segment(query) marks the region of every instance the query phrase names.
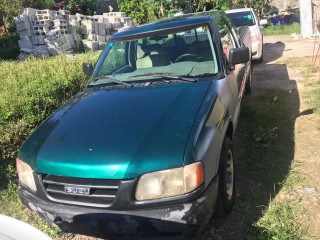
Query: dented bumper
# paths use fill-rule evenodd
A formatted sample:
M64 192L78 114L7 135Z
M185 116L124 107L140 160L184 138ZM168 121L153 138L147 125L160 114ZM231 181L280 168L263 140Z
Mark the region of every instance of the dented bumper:
M19 187L18 193L23 204L45 219L51 224L57 226L67 232L72 232L101 237L107 237L111 240L114 235L118 239L119 235L134 236L142 236L146 237L151 236L152 239L159 239L154 236L169 238L167 237L182 238L195 235L204 228L212 216L214 212L216 204L218 191L218 181L216 176L212 181L207 188L197 199L190 202L182 202L177 204L151 208L128 210L124 211L69 205L50 202L39 198L22 187Z

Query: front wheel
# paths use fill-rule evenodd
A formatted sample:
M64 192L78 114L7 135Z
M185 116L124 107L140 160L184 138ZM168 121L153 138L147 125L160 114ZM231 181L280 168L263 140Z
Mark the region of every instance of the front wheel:
M230 212L232 208L234 203L235 193L235 172L234 157L231 138L225 136L221 151L220 157L219 168L219 186L218 201L217 205L216 214L221 216L225 215Z

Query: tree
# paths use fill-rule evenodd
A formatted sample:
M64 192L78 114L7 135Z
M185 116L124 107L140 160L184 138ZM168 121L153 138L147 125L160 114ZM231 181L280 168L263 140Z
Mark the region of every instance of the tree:
M262 11L264 7L272 2L274 0L192 0L191 3L194 10L195 11L202 11L214 9L217 10L222 10L224 11L228 9L237 8L252 7L259 14L257 15L262 15Z
M23 4L21 0L1 0L0 3L0 12L3 16L4 22L8 22L12 23L13 22L13 18L18 15Z
M52 5L51 3L50 9L54 10L58 10L62 9L69 10L71 14L80 13L87 15L93 15L96 9L97 1L95 0L65 0L59 1L56 0Z
M54 0L0 0L0 12L4 17L5 22L9 22L11 25L13 22L14 17L18 16L22 8L33 8L40 9L49 8L54 2Z

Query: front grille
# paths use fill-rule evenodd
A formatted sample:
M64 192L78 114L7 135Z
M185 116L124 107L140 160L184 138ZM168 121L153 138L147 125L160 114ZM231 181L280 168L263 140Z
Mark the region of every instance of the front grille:
M95 206L102 207L106 207L111 205L117 194L120 184L120 180L91 179L83 178L77 178L63 177L51 175L41 175L43 186L45 191L49 197L52 201L61 202L79 205ZM73 189L88 189L85 193L81 191L77 192L66 192L65 187L70 187Z

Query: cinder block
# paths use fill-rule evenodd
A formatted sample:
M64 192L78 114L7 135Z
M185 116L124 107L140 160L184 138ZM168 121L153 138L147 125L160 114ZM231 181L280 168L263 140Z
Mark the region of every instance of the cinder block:
M53 19L52 15L36 15L35 18L35 20L48 20L52 21Z
M88 34L87 39L91 41L96 41L97 37L96 39L96 34Z
M94 22L95 28L95 33L98 34L99 32L99 22Z
M99 48L99 43L95 41L88 41L84 40L83 43L84 47L88 50L97 51Z
M119 22L115 22L113 23L112 24L112 28L115 29L116 28L120 28L121 27L121 23Z
M122 27L127 28L133 27L133 25L132 21L128 22L125 22Z
M36 36L32 37L33 46L34 45L44 45L45 43L45 36Z
M67 26L67 21L64 19L55 19L57 20L53 20L53 23L54 27L61 26Z
M99 44L99 49L104 49L106 45L106 42L101 42L97 43Z
M62 35L67 34L69 34L69 31L67 30L58 30L58 34Z
M98 26L99 26L98 30L99 28L98 32L95 32L99 35L104 36L106 35L106 24L104 23L100 23L99 21Z
M41 16L46 15L50 16L49 15L53 16L52 15L54 11L50 11L49 9L45 9L43 10L37 10L36 12L36 16Z
M105 25L107 29L111 29L112 27L112 23L108 22L105 22Z
M52 47L48 47L48 51L49 55L53 56L58 55L62 52L61 51L60 48Z
M77 19L76 15L68 15L68 17L69 21L73 20L77 20Z
M125 17L125 13L123 12L109 12L108 14L109 16L118 17Z
M33 25L33 30L36 31L42 31L46 33L49 32L49 26L47 25L35 25L34 27Z
M46 36L46 32L45 31L37 30L38 31L33 31L34 36Z
M98 42L106 42L106 36L98 35L96 35L96 38Z
M74 38L72 34L67 34L65 35L66 39L65 38L66 43L68 43L70 47L70 48L74 48L76 44Z
M30 15L32 16L28 16L29 22L32 24L34 24L36 20L36 16L34 15Z
M111 36L112 35L118 32L118 29L113 29L111 30L110 31Z
M77 34L77 27L75 26L69 26L69 33L73 35Z
M121 17L120 20L121 23L124 23L130 21L131 18L129 17Z
M76 14L76 19L79 21L85 20L85 15L84 15L77 13Z
M16 24L16 28L18 32L28 29L32 28L31 27L29 22L27 21L17 21Z
M20 31L19 34L20 39L22 39L28 37L32 37L33 34L32 33L31 29L25 29L27 30Z
M59 10L58 12L62 15L70 15L70 11L66 10Z
M52 25L52 21L50 20L35 20L35 25L42 25L51 26Z
M22 49L22 48L26 49L24 48L28 49L32 49L32 39L31 37L28 37L18 40L19 47Z
M110 16L107 18L108 22L114 23L115 22L119 22L120 18L116 16Z
M46 35L48 40L52 40L56 39L59 35L58 30L50 30Z
M49 54L46 46L44 45L37 45L39 46L35 46L33 49L32 53L34 56L38 56L45 57L49 56Z
M87 34L94 33L95 31L95 21L89 20L86 20L82 21L83 30L82 32L83 34Z
M54 28L54 29L59 30L68 31L68 27L66 26L57 26L55 27Z
M81 45L82 39L80 35L78 34L74 34L72 35L74 40L76 44L76 46L80 47L79 46Z
M111 36L112 35L107 35L106 38L106 42L108 42L110 40Z

